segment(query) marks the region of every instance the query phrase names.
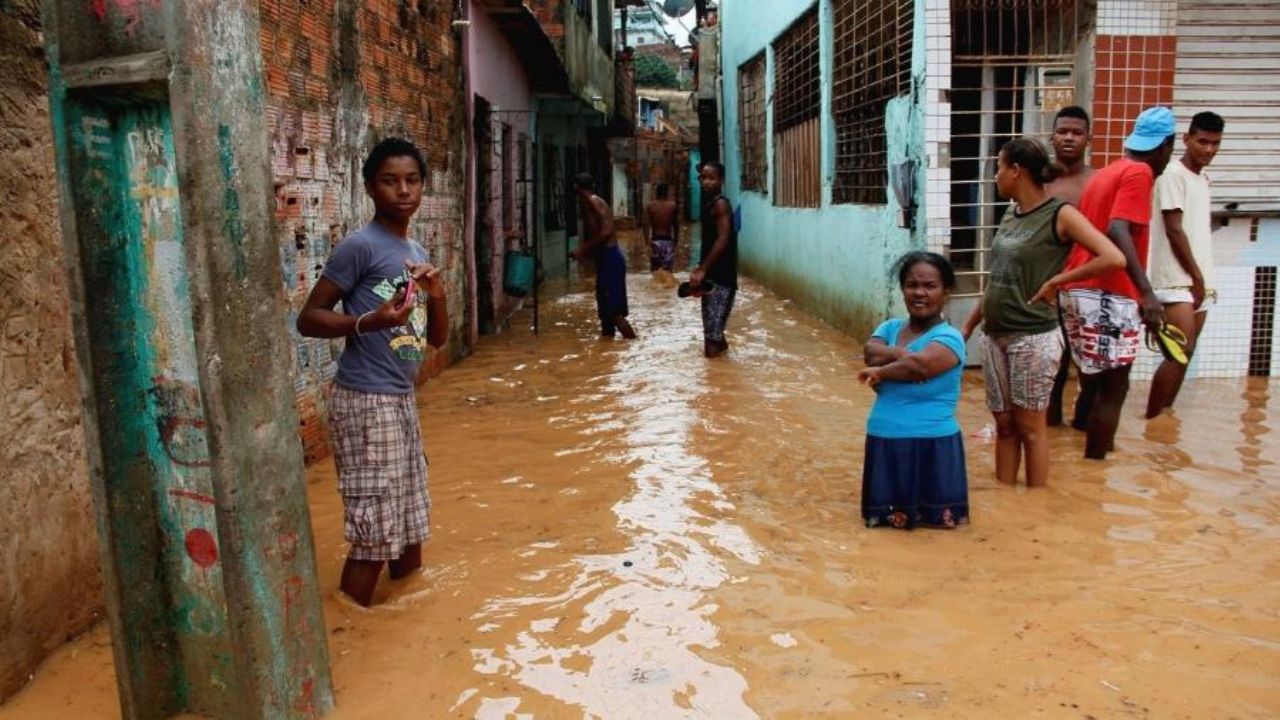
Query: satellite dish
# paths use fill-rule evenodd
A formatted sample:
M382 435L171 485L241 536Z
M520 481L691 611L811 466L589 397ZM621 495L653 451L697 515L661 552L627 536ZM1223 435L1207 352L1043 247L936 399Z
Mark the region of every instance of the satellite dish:
M694 0L664 0L662 7L663 12L669 16L675 18L683 17L694 7Z

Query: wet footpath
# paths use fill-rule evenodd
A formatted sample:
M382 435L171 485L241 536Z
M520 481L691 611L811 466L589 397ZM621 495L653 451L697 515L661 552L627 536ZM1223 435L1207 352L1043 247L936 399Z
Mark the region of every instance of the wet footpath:
M1135 384L1111 461L1081 461L1081 438L1069 429L1054 431L1052 487L1029 493L995 484L980 373L967 373L961 413L968 444L973 523L955 531L864 529L857 518L863 431L872 393L854 382L859 345L749 281L740 293L726 359L702 360L698 304L675 299L674 289L639 273L631 276L632 319L642 338L635 342L599 340L591 294L577 291L544 301L540 336L522 327L482 341L477 354L433 381L419 394L430 460L432 528L423 575L381 586L375 609L358 609L335 595L345 547L331 461L309 468L308 481L338 707L332 718L1063 718L1280 718L1280 435L1280 384L1257 379L1190 382L1176 414L1145 423L1138 415L1147 386ZM0 713L1 720L119 717L107 631L101 626L60 650Z

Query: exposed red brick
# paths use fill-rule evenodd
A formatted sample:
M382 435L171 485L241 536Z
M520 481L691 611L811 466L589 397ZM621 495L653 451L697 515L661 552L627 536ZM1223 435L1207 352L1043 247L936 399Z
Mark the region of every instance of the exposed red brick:
M333 0L264 0L260 3L261 41L266 79L273 174L277 187L276 234L286 257L284 270L293 313L300 308L333 244L367 218L363 201L352 202L349 191L368 146L354 147L339 134L341 97L361 97L362 106L345 110L361 118L367 143L395 134L413 140L427 156L430 184L414 230L445 270L455 294L449 301L454 318L462 318L463 274L461 244L463 181L463 145L466 103L462 86L460 40L451 27L451 13L427 4L412 3L402 18L398 1L361 2L355 8L355 48L344 48L360 60L353 76L341 77L338 42L351 35L339 33L338 4ZM336 344L296 338L298 347L298 409L306 458L309 463L329 455L325 428L323 387L332 371ZM450 354L434 355L430 367L438 373Z
M1123 154L1123 141L1137 115L1148 106L1172 104L1176 37L1110 36L1098 36L1096 44L1093 111L1095 126L1092 159L1095 166L1101 167Z

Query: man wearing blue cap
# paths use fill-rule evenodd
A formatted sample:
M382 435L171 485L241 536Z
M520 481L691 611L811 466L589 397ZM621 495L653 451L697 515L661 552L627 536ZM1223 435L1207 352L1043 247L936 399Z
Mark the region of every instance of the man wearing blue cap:
M1080 372L1081 391L1072 425L1087 432L1085 458L1104 459L1114 446L1114 437L1129 386L1129 373L1141 345L1144 323L1151 332L1163 323L1164 310L1145 274L1155 179L1164 171L1172 155L1176 127L1173 111L1162 106L1142 111L1124 145L1126 154L1093 175L1080 199L1080 211L1122 251L1126 260L1126 268L1063 288L1059 298L1071 350ZM1093 259L1088 250L1077 243L1067 260L1067 272Z

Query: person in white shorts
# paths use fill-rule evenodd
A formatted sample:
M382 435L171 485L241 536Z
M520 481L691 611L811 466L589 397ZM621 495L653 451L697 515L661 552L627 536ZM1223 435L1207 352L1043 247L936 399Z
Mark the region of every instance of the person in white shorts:
M1204 171L1219 151L1224 127L1223 117L1211 112L1201 112L1194 116L1183 139L1186 150L1180 160L1172 163L1156 182L1152 217L1149 274L1157 297L1164 306L1167 322L1178 327L1186 337L1186 357L1191 358L1207 318L1208 304L1217 300L1212 283L1213 263L1211 237L1210 179ZM1173 405L1186 375L1187 365L1164 359L1153 377L1146 413L1147 419L1154 418Z

